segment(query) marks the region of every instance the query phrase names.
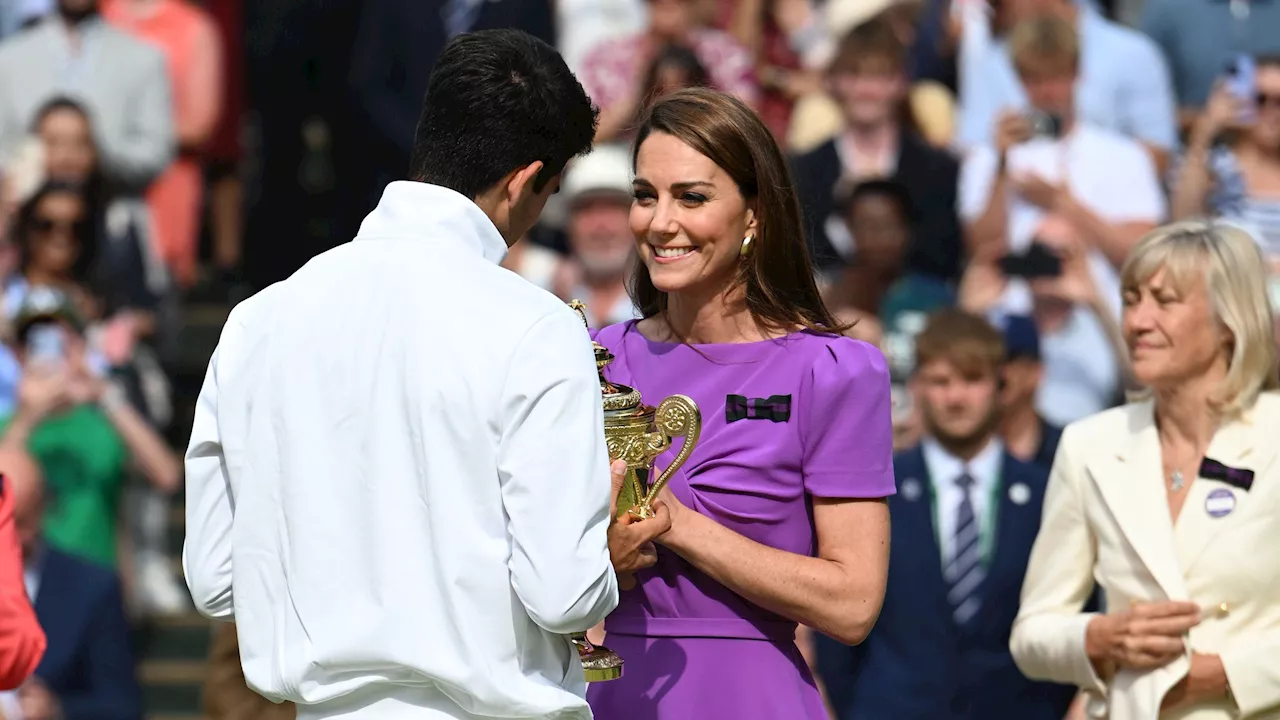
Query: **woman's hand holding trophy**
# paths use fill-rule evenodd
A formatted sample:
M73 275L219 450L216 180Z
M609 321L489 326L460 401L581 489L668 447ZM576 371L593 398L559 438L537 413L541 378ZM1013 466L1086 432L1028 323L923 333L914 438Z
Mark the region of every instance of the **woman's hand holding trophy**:
M618 508L618 499L626 478L627 464L622 460L614 460L611 464L611 496L610 505L613 515L608 532L608 541L611 559L621 589L628 590L635 586L635 572L650 567L656 563L657 554L653 540L671 528L670 514L664 503L657 501L652 504L653 515L642 521L627 508Z

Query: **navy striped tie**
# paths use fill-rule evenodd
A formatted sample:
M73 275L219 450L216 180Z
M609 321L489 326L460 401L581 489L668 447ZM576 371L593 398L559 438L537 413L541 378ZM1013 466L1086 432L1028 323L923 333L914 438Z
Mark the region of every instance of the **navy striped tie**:
M972 501L972 490L975 480L967 471L954 481L964 494L957 510L952 552L944 570L944 576L948 589L947 600L952 609L953 620L958 624L964 625L977 613L981 603L977 593L985 577L985 570L982 564L979 528Z

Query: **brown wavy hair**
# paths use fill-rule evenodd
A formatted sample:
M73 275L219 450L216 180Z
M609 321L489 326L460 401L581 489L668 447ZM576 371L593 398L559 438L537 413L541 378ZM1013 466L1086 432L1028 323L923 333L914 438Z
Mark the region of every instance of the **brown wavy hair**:
M714 162L730 176L747 202L754 206L758 227L748 255L739 262L736 282L745 288L745 303L757 325L768 330L790 332L798 327L829 333L841 333L849 326L839 323L825 305L817 287L802 222L798 197L785 158L769 130L755 112L734 96L705 88L687 88L667 94L650 108L638 128L632 159L634 169L640 146L651 133L659 132L671 135ZM628 288L633 300L645 319L666 312L668 296L653 285L646 265L637 263Z

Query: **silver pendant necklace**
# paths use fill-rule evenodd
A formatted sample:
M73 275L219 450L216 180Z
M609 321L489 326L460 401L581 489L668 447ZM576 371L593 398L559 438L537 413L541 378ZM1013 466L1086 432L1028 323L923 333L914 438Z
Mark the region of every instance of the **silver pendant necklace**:
M1181 470L1175 469L1171 474L1172 487L1173 491L1177 492L1182 490L1185 483L1183 474Z

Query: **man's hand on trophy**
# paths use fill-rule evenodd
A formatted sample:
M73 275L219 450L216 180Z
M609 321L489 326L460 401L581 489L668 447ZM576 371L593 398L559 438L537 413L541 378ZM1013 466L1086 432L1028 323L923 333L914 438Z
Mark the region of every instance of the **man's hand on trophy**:
M656 564L657 554L653 540L671 528L670 514L665 504L659 501L652 504L656 515L641 521L628 512L620 512L617 503L625 478L627 467L625 461L615 460L611 465L611 499L612 517L608 531L608 542L612 564L618 577L620 589L628 590L636 585L635 572Z

